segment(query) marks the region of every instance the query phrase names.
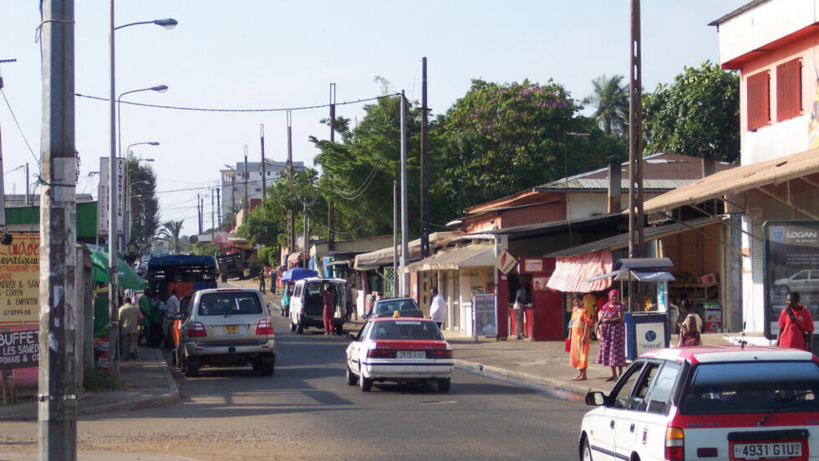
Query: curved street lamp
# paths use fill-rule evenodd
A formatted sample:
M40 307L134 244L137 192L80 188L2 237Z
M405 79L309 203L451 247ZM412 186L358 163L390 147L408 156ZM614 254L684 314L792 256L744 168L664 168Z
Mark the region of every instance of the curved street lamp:
M110 60L110 147L109 168L110 172L109 185L109 217L108 230L109 246L109 310L110 314L109 333L110 348L113 352L109 366L109 376L115 384L119 379L119 358L117 353L118 345L119 326L117 296L118 275L117 260L117 210L120 201L114 199L113 195L118 186L117 169L116 105L116 88L115 31L128 27L143 24L155 24L170 30L177 25L177 21L170 18L151 21L131 23L115 27L115 0L110 0L109 50Z

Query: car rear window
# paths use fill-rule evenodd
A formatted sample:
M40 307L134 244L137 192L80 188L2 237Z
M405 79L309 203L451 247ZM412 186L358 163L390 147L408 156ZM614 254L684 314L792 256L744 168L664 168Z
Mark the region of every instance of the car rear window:
M432 322L420 321L408 321L385 322L385 321L375 323L372 328L372 334L371 338L376 340L381 339L392 339L399 340L403 339L420 340L440 340L444 339L436 324Z
M680 411L685 414L708 414L731 413L768 412L775 411L788 412L819 411L819 368L814 362L743 362L739 363L699 364L693 371L691 382L684 394Z
M377 308L377 314L382 314L390 312L399 311L401 312L406 311L417 311L418 309L412 300L406 300L386 301L380 300L382 301L378 301Z
M227 315L258 314L262 313L262 307L257 296L253 293L249 292L228 292L224 293L208 293L201 296L198 314L204 316Z

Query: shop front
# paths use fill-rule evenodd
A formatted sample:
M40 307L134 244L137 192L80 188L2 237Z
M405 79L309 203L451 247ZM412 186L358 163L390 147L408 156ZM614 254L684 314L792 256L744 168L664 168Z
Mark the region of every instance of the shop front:
M560 340L564 338L562 329L564 308L561 294L547 289L547 284L555 268L555 258L521 257L517 267L517 272L511 272L501 279L500 283L506 285L504 292L507 295L503 298L509 327L508 333L513 335L518 331L513 308L517 291L522 288L526 293L523 323L524 337L537 341Z

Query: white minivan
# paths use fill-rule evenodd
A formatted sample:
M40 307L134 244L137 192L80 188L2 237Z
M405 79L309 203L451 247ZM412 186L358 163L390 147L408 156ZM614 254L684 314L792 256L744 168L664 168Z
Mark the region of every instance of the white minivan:
M333 330L337 335L342 333L345 317L345 308L346 304L344 287L346 283L345 279L333 278L312 277L296 281L290 301L289 315L290 321L290 330L299 334L303 333L304 328L313 327L323 329L323 305L321 290L325 284L335 292L335 302L333 318Z

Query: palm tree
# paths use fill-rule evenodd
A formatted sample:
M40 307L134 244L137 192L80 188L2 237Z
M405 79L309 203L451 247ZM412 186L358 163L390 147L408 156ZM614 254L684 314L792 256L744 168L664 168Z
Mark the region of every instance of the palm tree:
M164 222L158 234L160 238L169 242L173 250L173 254L177 254L179 250L179 239L184 220L178 221L168 221Z
M583 104L589 104L596 108L593 118L595 118L606 135L613 135L619 139L626 139L627 133L629 106L629 99L628 86L622 83L624 76L618 75L608 78L603 75L592 81L593 89L593 94L583 100Z

